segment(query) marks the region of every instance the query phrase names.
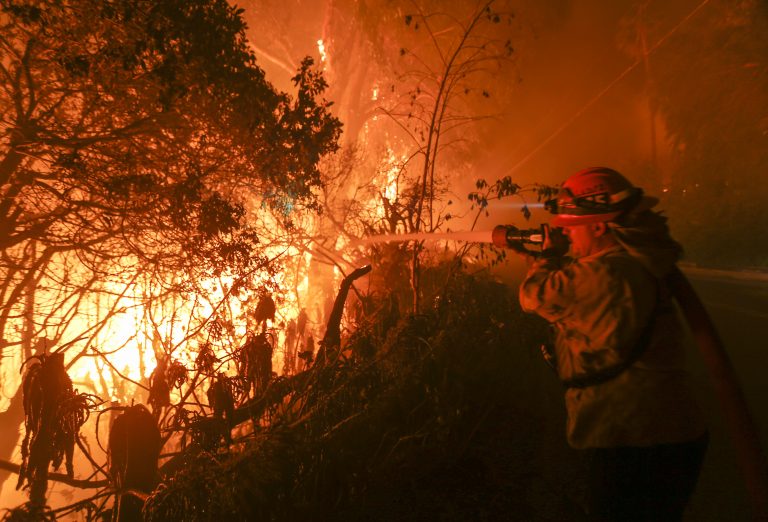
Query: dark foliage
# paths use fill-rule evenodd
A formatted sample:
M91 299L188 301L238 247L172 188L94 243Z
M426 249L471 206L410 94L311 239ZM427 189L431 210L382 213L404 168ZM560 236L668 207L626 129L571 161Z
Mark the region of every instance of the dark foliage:
M90 411L101 403L97 397L73 390L72 382L65 369L63 352L33 356L25 363L27 370L22 383L25 420L25 436L21 446L22 461L16 488L28 487L30 502L5 514L7 520L53 520L54 516L45 504L49 469L51 465L57 470L63 462L68 476L73 477L73 459L75 445L79 443L79 431L88 418Z
M764 60L768 52L768 19L765 15L765 1L746 0L738 2L717 1L709 3L697 16L696 23L684 24L654 56L648 72L653 105L664 118L664 127L672 146L673 166L663 171L659 193L663 195L663 207L668 210L675 235L685 246L687 259L704 265L729 267L768 266L768 243L755 239L755 231L768 227L768 208L764 203L768 195L768 185L763 180L768 164L768 75ZM646 15L642 7L635 19L624 20L630 28L644 24L652 28L664 26L658 19L666 14L651 8ZM650 38L660 37L649 29ZM627 45L637 55L640 50Z
M380 316L369 317L369 323L346 340L338 357L270 386L272 403L277 406L269 424L256 425L253 432L232 445L206 451L190 448L145 504L145 520L209 520L215 517L229 520L481 520L507 509L518 509L525 520L540 520L520 497L531 480L524 475L533 473L525 451L536 444L535 414L528 393L533 377L526 374L541 364L536 348L544 333L543 324L521 313L507 288L484 277L473 277L458 273L444 288L433 307L422 315L407 317L382 329ZM439 280L451 271L439 270L426 279Z
M266 320L274 320L276 310L276 306L273 299L268 295L264 295L260 299L254 312L253 313L255 321L259 323Z
M266 387L272 377L272 359L273 347L266 333L262 333L257 335L251 335L247 338L246 342L240 349L238 355L238 370L240 377L246 384L245 394L249 395L252 389L254 395L259 396Z
M67 470L71 474L72 465L71 461L74 442L67 441L54 447L54 441L61 441L65 437L56 437L55 433L63 431L58 426L60 420L57 415L58 405L72 394L72 383L64 367L64 354L41 355L29 367L23 381L25 421L26 434L22 446L22 464L17 485L18 490L25 482L32 484L40 479L39 474L47 472L48 464L53 460L60 464L65 453L67 457Z
M212 410L215 417L222 417L228 420L232 418L234 410L234 387L232 383L232 379L220 373L212 383L207 392L207 396Z
M30 502L16 508L7 510L6 514L2 518L2 522L53 522L57 519L47 506L42 508Z
M132 490L148 494L157 485L157 471L158 459L162 445L160 433L153 416L143 405L136 405L126 409L121 415L116 418L110 431L108 452L109 460L109 471L114 486L120 492ZM119 515L120 521L140 520L142 501L131 494L118 494L115 510Z
M173 360L169 362L161 358L150 377L150 395L148 401L152 409L153 413L158 414L162 408L170 405L170 392L173 387L179 388L186 382L187 376L187 370L181 362Z

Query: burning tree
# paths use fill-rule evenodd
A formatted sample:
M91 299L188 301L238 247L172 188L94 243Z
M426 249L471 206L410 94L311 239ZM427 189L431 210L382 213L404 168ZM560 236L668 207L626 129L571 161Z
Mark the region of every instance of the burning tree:
M294 9L297 16L281 18L282 9L271 9L269 1L256 9L254 38L272 61L284 67L296 60L298 46L316 42L329 83L329 92L345 122L344 151L325 160L324 169L327 182L320 193L325 212L304 228L311 233L295 246L311 255L310 265L327 264L346 275L365 255L351 248L341 252L339 247L369 235L436 231L450 225L449 220L463 212L449 205L460 195L447 193L447 179L472 176L467 160L473 147L480 147L477 128L495 112L495 78L514 61L513 41L520 31L509 2L304 2L296 0L284 5L286 10ZM397 298L417 309L422 294L418 277L424 245L420 243L412 248L402 245L377 248L380 258L390 258L389 268L373 276L380 291L387 291L384 281L404 275L413 279L411 291ZM314 14L310 18L297 15L309 9ZM298 24L300 31L290 29Z
M401 99L396 107L384 110L407 130L415 149L411 156L420 158L416 168L420 171L405 192L411 194L410 215L405 224L414 232L438 230L451 215L434 207L447 199L439 186L448 176L441 173L440 160L448 148L469 144L467 138L458 131L480 117L466 108L474 96L490 97L490 87L483 85L494 71L498 71L503 63L511 60L513 52L511 41L504 31L493 31L494 27L502 23L509 26L513 17L512 12L498 11L492 0L475 5L464 20L458 20L451 15L440 12L428 12L416 6L416 11L405 15L404 23L415 31L426 32L426 37L433 45L422 52L422 46L411 49L403 47L400 51L401 56L408 58L402 74L408 84L407 101ZM413 291L413 310L418 313L420 298L420 254L423 242L415 242L411 262L411 283Z
M134 306L150 310L153 303L182 300L200 287L200 279L228 273L236 276L225 295L230 297L272 270L256 232L244 222L244 201L249 193L270 206L301 200L312 206L312 191L320 182L317 160L335 148L341 124L328 113L328 104L318 100L323 90L322 78L313 72L311 60L303 63L295 78L297 97L276 91L267 81L245 39L241 11L221 0L155 2L140 0L94 1L3 0L0 5L0 238L2 284L0 302L0 331L5 375L9 375L8 360L19 362L31 356L37 339L42 354L55 345L69 356L68 368L80 357L100 353L93 340L108 320ZM22 397L18 391L3 419L7 423L21 423ZM13 429L3 431L1 453L7 459L17 441ZM98 294L105 304L98 314L89 309ZM86 326L77 320L84 315L94 318ZM164 349L162 340L157 340L158 359ZM190 333L203 326L191 323ZM16 380L3 378L6 387Z

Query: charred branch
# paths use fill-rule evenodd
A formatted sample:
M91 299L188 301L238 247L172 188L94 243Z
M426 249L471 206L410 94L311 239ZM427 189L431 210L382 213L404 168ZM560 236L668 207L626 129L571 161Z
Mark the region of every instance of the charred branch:
M82 489L93 489L106 487L110 485L110 480L83 480L70 477L66 474L53 472L48 472L48 479ZM0 460L0 469L19 475L21 466L17 464L3 460Z

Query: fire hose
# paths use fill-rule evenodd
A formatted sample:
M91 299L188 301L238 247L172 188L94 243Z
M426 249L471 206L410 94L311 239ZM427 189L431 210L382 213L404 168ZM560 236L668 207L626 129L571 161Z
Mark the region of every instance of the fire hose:
M719 400L737 455L738 462L752 506L753 521L768 522L768 468L766 459L761 447L759 435L727 352L707 310L686 276L676 265L666 278L666 282L681 310L709 373L714 390ZM523 230L507 225L499 225L493 229L493 244L501 247L520 246L524 243L535 244L543 243L546 232L543 228Z
M701 300L686 277L679 268L675 267L667 277L666 281L686 320L710 375L711 380L725 417L737 454L739 464L751 502L753 511L753 519L757 521L768 521L768 470L756 428L729 357L709 315Z

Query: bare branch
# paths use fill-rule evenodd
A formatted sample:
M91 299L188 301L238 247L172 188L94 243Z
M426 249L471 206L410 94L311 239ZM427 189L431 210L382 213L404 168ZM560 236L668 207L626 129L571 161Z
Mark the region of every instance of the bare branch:
M82 489L91 489L109 486L109 480L99 480L95 481L83 480L72 478L65 474L59 473L48 473L48 479L63 483L75 487ZM0 468L18 475L20 471L20 466L11 462L3 460L0 460Z

